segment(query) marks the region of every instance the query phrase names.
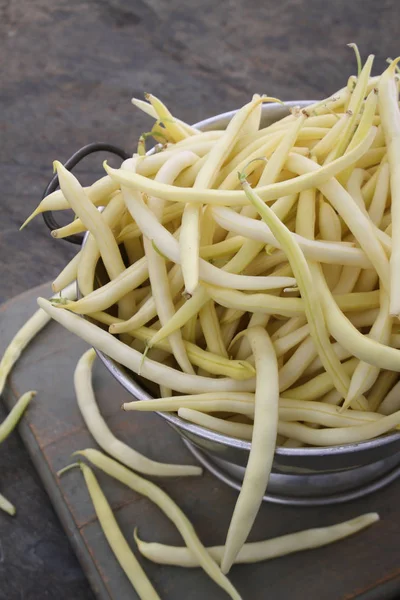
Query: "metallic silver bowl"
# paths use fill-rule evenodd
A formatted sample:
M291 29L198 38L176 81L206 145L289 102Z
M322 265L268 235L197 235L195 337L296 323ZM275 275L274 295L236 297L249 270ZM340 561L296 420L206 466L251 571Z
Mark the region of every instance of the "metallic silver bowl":
M396 432L365 442L325 448L289 448L277 447L272 471L265 500L283 504L302 505L317 505L344 502L368 494L388 484L400 475L400 432ZM251 443L217 433L203 427L187 422L173 413L158 412L160 416L180 434L193 454L205 467L231 486L239 489L242 481ZM103 353L98 352L99 357L118 382L137 400L144 400L152 398L152 385L115 362ZM273 104L265 104L262 108L262 126L266 126L286 116L290 108L295 106L306 107L313 101L289 102L285 105ZM231 111L202 121L195 126L204 131L225 128L235 113Z

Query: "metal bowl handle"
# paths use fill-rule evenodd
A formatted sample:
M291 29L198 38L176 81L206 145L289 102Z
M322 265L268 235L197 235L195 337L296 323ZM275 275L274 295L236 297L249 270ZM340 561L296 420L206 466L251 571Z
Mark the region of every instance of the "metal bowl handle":
M127 152L111 144L99 142L94 142L83 147L73 154L64 164L65 168L71 171L79 162L89 155L98 152L108 152L117 156L124 160L128 159L131 156ZM51 231L60 227L53 215L53 211L45 211L43 215L44 222ZM57 189L59 185L58 176L54 175L43 193L42 199ZM62 239L77 245L81 245L84 237L80 235L71 235Z

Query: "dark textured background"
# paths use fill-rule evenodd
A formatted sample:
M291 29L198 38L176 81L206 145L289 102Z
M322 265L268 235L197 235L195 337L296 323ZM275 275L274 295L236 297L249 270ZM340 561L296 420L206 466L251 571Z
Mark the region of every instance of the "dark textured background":
M176 114L190 122L237 107L246 101L253 92L268 93L285 99L318 98L337 90L354 71L355 59L345 43L356 40L364 56L371 51L377 55L377 69L383 69L385 57L399 54L398 27L400 12L399 0L338 0L328 3L322 0L253 0L132 0L126 3L121 0L0 0L0 180L1 184L0 251L0 302L55 276L74 251L68 244L51 240L40 218L19 234L18 227L37 204L50 175L53 159L65 160L75 149L91 141L110 141L132 151L138 134L149 127L149 120L130 105L130 97L150 90L163 98ZM18 498L19 517L13 520L0 515L0 600L52 598L84 600L92 596L17 435L13 436L2 446L0 454L0 491ZM99 174L100 158L86 162L81 177L89 182ZM17 594L6 586L10 578L19 583Z

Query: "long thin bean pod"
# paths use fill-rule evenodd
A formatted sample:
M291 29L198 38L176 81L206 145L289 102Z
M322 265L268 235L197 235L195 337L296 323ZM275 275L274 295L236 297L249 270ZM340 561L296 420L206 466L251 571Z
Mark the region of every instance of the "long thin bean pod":
M123 242L128 239L135 238L139 238L143 235L136 223L130 223L123 228L117 237L117 243ZM182 213L182 206L178 204L170 206L168 206L165 209L161 221L164 225L168 225L172 221L176 219L181 217Z
M159 507L164 514L172 521L179 531L183 538L187 546L197 559L200 565L211 578L230 595L233 600L241 600L241 597L229 581L221 572L217 564L209 555L199 539L191 523L184 513L166 493L161 488L137 475L123 466L99 452L92 449L88 449L75 453L83 456L92 462L96 466L138 493L148 498Z
M166 464L151 460L115 437L102 417L97 405L92 384L92 367L96 354L94 350L90 349L82 355L75 370L74 377L75 392L79 409L89 431L101 448L128 467L143 474L154 476L186 476L199 475L203 472L198 466Z
M14 429L31 401L37 392L33 391L29 391L21 396L2 423L0 423L0 445Z
M165 260L154 248L151 240L144 236L143 242L149 270L149 278L152 290L152 296L154 300L158 316L162 325L166 324L172 317L175 313L175 309L173 301L173 292L170 286ZM167 161L159 171L156 176L157 181L161 181L167 183L173 183L180 172L187 167L191 166L197 158L196 155L188 151L184 151L177 154ZM194 373L193 369L188 359L180 331L176 331L170 335L169 339L174 356L177 362L185 373ZM164 201L154 198L148 198L148 206L158 220L161 221L164 208Z
M148 238L154 240L159 250L168 258L177 264L181 264L181 256L178 242L157 220L153 214L143 202L137 194L131 193L125 195L125 201L132 216ZM218 285L222 285L239 289L272 289L282 287L288 287L294 283L293 278L257 277L234 274L218 268L200 258L199 265L200 278L205 281Z
M86 485L98 519L101 527L109 545L117 560L141 600L161 600L159 596L147 576L128 544L120 529L110 506L91 468L87 465L81 462L79 465L85 480Z
M229 290L207 284L203 287L213 299L219 304L228 308L233 308L245 311L248 310L268 314L274 314L289 317L300 315L305 312L305 305L302 298L279 297L272 294L253 293L249 294L234 290ZM379 292L375 292L356 293L339 295L335 296L335 300L342 311L347 312L379 307Z
M52 289L54 293L58 293L71 284L76 280L77 276L79 263L81 259L81 254L79 251L64 268L58 275L52 284Z
M204 204L210 204L222 206L245 206L247 202L244 191L238 190L219 190L209 189L205 190L181 188L175 186L159 183L137 174L119 169L114 169L105 162L103 167L112 179L119 183L166 200L185 203L190 202ZM276 183L258 188L257 192L264 202L270 201L286 195L296 194L311 187L318 187L357 161L370 148L376 133L376 128L372 127L370 131L358 146L343 156L320 168L315 172L310 172L290 180ZM300 155L289 155L289 157Z
M282 392L281 397L302 400L316 400L333 389L335 388L331 377L327 372L323 372L306 382L294 388ZM358 362L354 357L343 363L343 368L348 375L351 376L355 369Z
M346 190L342 187L338 181L333 178L321 185L317 186L347 224L375 268L380 277L385 288L389 289L389 265L387 257L376 235L376 231L371 221L365 213L360 209ZM312 161L299 155L291 155L290 162L291 168L296 172L312 172L318 170L318 166Z
M239 552L235 560L235 564L244 564L264 561L306 550L323 547L352 535L368 527L379 520L379 515L375 513L367 513L353 519L329 526L309 529L262 541L246 543ZM165 544L145 542L139 538L135 529L135 539L139 550L147 559L159 564L174 565L187 568L198 567L199 563L190 551L185 547L170 546ZM225 546L213 546L206 549L217 563L221 562Z
M379 105L381 118L388 154L388 160L390 168L390 185L392 200L391 208L392 224L393 230L397 232L400 227L400 173L398 167L400 159L400 114L398 102L398 92L397 83L395 79L395 68L400 58L394 60L382 75L379 81ZM390 262L390 313L395 316L400 315L400 236L394 235L392 239L393 244Z
M191 135L187 130L178 123L167 108L162 101L161 101L155 96L151 94L146 94L145 96L147 101L151 104L156 112L158 118L162 123L166 130L175 142L185 139Z
M192 295L198 285L200 273L199 266L200 232L200 223L201 205L187 204L182 215L182 225L179 240L182 270L185 283L185 290L187 294ZM193 184L193 190L204 190L212 186L226 155L233 146L242 127L246 120L262 101L259 95L255 95L253 100L236 113L228 125L224 134L216 143L208 155Z
M325 159L336 143L344 130L347 126L350 115L347 110L333 126L330 130L313 148L313 154L321 161Z
M349 104L346 110L350 113L350 117L335 147L327 158L327 162L336 159L345 153L353 135L354 128L368 88L368 82L374 58L374 55L369 55L366 61L360 75L357 80L353 93L351 94Z
M150 116L157 120L159 119L159 115L153 105L150 103L140 99L132 98L131 100L132 104L140 109ZM178 124L188 133L192 136L201 134L201 132L197 129L178 119L175 119Z
M249 535L263 498L267 486L272 465L275 448L277 431L279 391L278 370L276 357L272 343L266 331L260 327L254 327L246 331L254 357L257 372L256 381L254 423L251 448L241 489L232 517L227 536L224 553L221 563L221 569L225 574L229 571L238 553Z
M56 239L61 239L71 235L75 235L87 231L85 226L80 219L81 218L76 218L70 223L64 226L57 229L51 231L52 237Z
M52 306L50 302L40 297L38 303L53 319L94 347L104 352L112 358L143 377L176 390L185 393L213 391L253 391L255 386L254 378L243 381L236 381L228 378L214 379L184 373L156 362L149 359L143 360L143 355L120 341L107 332L86 320L64 309Z
M194 394L183 396L177 396L163 397L159 399L140 401L135 401L123 404L122 408L127 411L178 411L181 407L207 412L219 411L228 412L235 412L234 410L223 408L224 406L235 407L240 413L248 415L252 417L254 414L254 394L248 393L220 393L218 394L210 393L204 394Z
M195 422L199 422L198 413L229 412L246 415L252 420L254 416L254 394L238 393L230 393L222 394L196 394L184 396L177 396L163 397L159 399L129 402L123 405L123 410L144 412L151 411L180 411L181 416ZM352 410L340 410L335 406L324 402L306 401L288 398L279 398L279 421L304 421L311 422L328 427L345 427L379 420L383 416L375 412ZM209 417L201 422L204 426L212 428L214 417L212 422ZM223 421L229 429L233 424ZM217 419L217 426L221 425L221 419ZM247 429L243 429L245 433L247 436ZM236 433L240 434L240 428ZM190 413L185 409L190 409Z
M104 176L88 187L84 188L84 190L91 202L96 206L105 205L112 195L118 188L118 184L108 176ZM63 190L57 190L50 194L43 199L35 210L26 220L23 224L20 229L24 228L34 217L43 212L51 210L65 210L71 208L68 200L64 195Z
M11 516L14 516L16 513L16 509L14 505L2 494L0 494L0 510L2 510Z
M88 314L92 312L104 310L108 308L129 292L143 284L148 278L148 272L147 259L143 257L122 272L119 276L76 301L65 304L68 310L82 314Z
M242 423L234 422L198 411L191 408L187 408L183 407L178 410L178 416L190 422L200 425L200 426L222 434L244 440L251 441L253 436L253 425Z
M331 446L355 443L375 438L392 430L400 425L400 410L392 414L373 422L353 426L322 429L314 429L298 423L278 421L278 432L282 435L297 439L305 443L317 446Z
M343 405L344 408L348 406L352 400L370 389L375 382L379 374L379 368L367 363L361 361L357 366L353 374L347 396ZM380 294L380 308L378 316L369 333L369 337L385 345L389 345L392 327L392 319L389 314L389 298L387 293L382 290Z
M207 346L207 349L217 355L228 357L228 354L222 337L220 325L216 311L214 302L210 299L202 308L199 313L199 318L200 322Z
M293 234L295 238L298 242L307 259L313 260L328 264L347 264L364 268L371 268L371 263L363 251L358 248L355 248L350 244L309 240L300 236ZM273 235L268 226L263 222L252 219L237 213L233 210L225 207L213 207L213 211L216 222L223 228L236 234L259 240L280 249L280 245Z
M384 213L389 189L390 173L389 164L385 162L379 170L375 190L368 212L371 219L375 225L379 226L382 220ZM392 250L393 252L393 245Z
M345 398L350 384L349 379L331 346L319 298L314 292L313 278L309 267L300 248L288 230L276 217L268 207L259 198L256 193L252 190L247 182L243 181L242 185L251 202L255 205L260 214L284 247L304 301L304 308L310 329L310 334L315 344L322 363L332 378L335 387Z
M177 329L182 327L198 314L201 309L210 298L208 291L204 286L198 286L198 287L192 297L187 300L176 312L174 316L167 324L154 334L152 338L148 343L149 347L151 347Z
M372 387L368 394L368 399L370 410L379 412L381 407L382 403L386 396L397 382L399 377L398 373L389 371L381 371L376 382Z
M322 274L317 281L322 293L321 296L326 321L329 329L333 337L354 356L370 364L380 368L396 371L400 372L400 351L380 343L364 335L355 328L338 307L324 280Z
M378 409L379 413L383 415L389 415L395 412L400 410L400 396L399 392L400 388L399 382L397 382L384 398L380 405Z
M342 233L340 220L336 212L331 205L324 201L323 198L320 198L318 219L319 223L319 230L323 239L331 241L336 241L340 242L342 238ZM323 271L330 289L334 289L339 280L342 269L341 265L323 265ZM304 215L303 220L308 220L309 216L306 212ZM298 207L297 217L299 217L300 207ZM296 233L300 233L297 228L296 229Z
M248 379L254 376L255 371L253 366L248 362L244 360L234 360L205 350L198 346L194 343L184 340L184 344L190 360L192 364L201 368L209 373L217 375L223 375L237 380ZM130 334L136 339L149 343L152 339L154 335L154 329L147 327L141 327L134 330L130 330ZM115 323L115 317L106 314L92 313L90 317L106 324ZM171 352L171 348L168 340L164 339L153 343L152 341L152 346L167 352Z
M151 295L138 309L136 313L129 319L125 321L115 319L109 329L110 333L114 334L119 333L128 332L138 328L144 325L153 319L157 314L157 309L154 297ZM183 288L183 277L179 265L174 265L168 274L170 293L173 299ZM166 323L167 324L173 319L176 313L174 313Z
M77 281L79 290L83 296L89 295L94 290L96 277L96 269L101 253L95 237L90 233L84 245L81 250L80 254L80 258L77 271ZM122 195L120 193L113 197L105 208L101 215L105 227L109 229L109 235L114 236L113 231L118 222L122 217L125 211ZM117 258L120 269L122 264ZM102 249L106 251L106 247ZM132 311L134 306L132 303Z
M7 377L23 351L26 347L45 326L50 322L51 318L45 311L39 309L31 316L15 335L4 352L0 362L0 396L3 391ZM71 285L62 291L62 297L71 300L76 297L76 285ZM59 297L59 295L52 297L54 298Z
M267 162L263 170L258 183L259 188L275 182L285 163L287 157L290 151L295 144L300 132L300 131L305 124L307 117L305 113L300 113L295 119L293 123L289 126L287 131L276 150Z
M113 279L125 271L125 266L119 250L118 245L111 230L107 225L99 212L87 197L82 187L73 174L63 167L61 163L55 161L55 165L61 188L64 194L74 211L80 218L95 239L106 269L111 279ZM129 318L135 307L134 295L129 293L119 301L119 311L121 318Z

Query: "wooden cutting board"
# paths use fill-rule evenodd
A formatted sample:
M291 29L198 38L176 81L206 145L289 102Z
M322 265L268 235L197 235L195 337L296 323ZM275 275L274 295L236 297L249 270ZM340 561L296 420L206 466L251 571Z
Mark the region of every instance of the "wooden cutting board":
M38 393L20 425L20 432L56 511L97 597L102 600L125 600L137 598L109 549L98 524L80 472L75 469L59 480L56 471L69 463L71 452L96 445L85 427L76 404L73 387L73 372L78 359L88 346L53 322L28 347L13 372L3 398L9 408L20 394L29 389L36 389ZM313 508L298 508L263 504L251 535L252 540L263 539L306 528L333 524L369 511L379 511L381 521L362 533L326 548L301 553L262 563L234 567L230 578L246 600L388 600L400 593L400 480L366 498L342 505ZM125 535L163 600L224 600L228 597L199 569L182 569L152 564L138 555L132 537L134 526L144 540L181 545L182 541L174 527L153 504L99 472L99 480ZM98 360L94 370L94 384L100 408L110 427L117 436L148 456L163 461L189 463L194 462L178 435L156 415L141 413L123 413L119 408L130 398ZM208 473L201 477L157 481L178 503L192 521L203 542L208 545L223 544L237 494ZM50 295L49 285L28 291L0 307L0 354L12 336L36 308L36 297Z

